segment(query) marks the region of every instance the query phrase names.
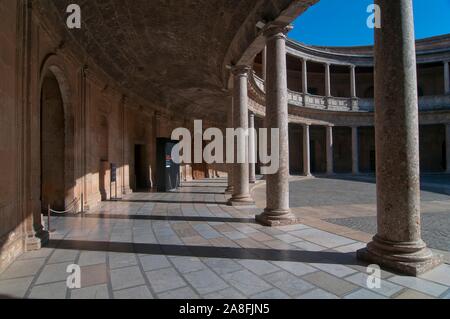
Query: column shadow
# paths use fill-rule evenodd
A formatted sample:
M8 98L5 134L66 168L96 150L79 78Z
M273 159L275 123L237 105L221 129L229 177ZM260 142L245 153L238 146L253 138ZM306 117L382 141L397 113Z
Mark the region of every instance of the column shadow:
M366 265L358 261L353 253L345 253L326 251L318 252L295 250L284 250L253 248L218 247L200 246L170 245L156 244L136 243L114 242L86 241L72 240L50 240L47 247L58 249L89 251L109 252L142 254L208 258L245 259L271 261L284 261L308 263L340 264L353 265Z

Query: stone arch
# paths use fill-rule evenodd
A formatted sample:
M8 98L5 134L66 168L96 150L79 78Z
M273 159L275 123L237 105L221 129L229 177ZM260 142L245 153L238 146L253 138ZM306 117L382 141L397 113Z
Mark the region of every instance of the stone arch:
M51 123L50 132L52 128L64 136L55 137L55 142L62 145L62 154L54 154L61 157L61 163L55 163L62 168L63 173L59 180L63 185L58 192L61 192L60 198L53 204L56 209L63 209L75 199L75 188L76 184L75 171L75 139L74 134L75 126L75 122L71 96L72 96L71 84L69 83L63 61L55 55L50 55L44 61L40 70L39 95L39 112L40 116L39 127L41 134L40 158L41 164L41 204L44 209L48 204L52 205L52 202L44 202L44 191L43 187L45 183L43 170L47 164L44 160L52 160L47 155L43 153L47 151L44 142L46 128L43 126L46 120L45 115L45 107L53 107L53 110L61 113L52 115L57 120L62 120L63 123ZM48 105L43 99L45 94L50 94L51 102L60 105Z

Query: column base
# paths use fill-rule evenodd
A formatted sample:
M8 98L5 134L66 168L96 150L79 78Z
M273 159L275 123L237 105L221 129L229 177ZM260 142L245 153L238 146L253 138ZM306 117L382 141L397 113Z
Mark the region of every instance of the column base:
M255 216L256 222L257 222L264 226L274 227L279 226L283 226L297 224L299 223L299 219L293 214L288 210L280 211L282 210L268 210L266 209L263 213Z
M250 185L251 184L255 184L256 183L256 179L254 180L249 180Z
M36 233L36 237L38 237L39 238L41 242L41 246L47 246L50 240L50 235L49 231L42 229Z
M40 229L35 232L31 233L30 233L26 236L25 241L25 250L28 251L33 251L41 249L44 246L48 244L49 240L49 234L48 230Z
M400 242L390 242L375 236L372 242L368 244L366 248L357 251L357 258L363 261L381 266L402 274L412 276L417 276L433 269L443 263L442 256L434 255L430 249L428 249L423 241L415 242L408 242L404 243Z
M233 196L227 203L228 206L238 207L247 206L254 206L255 204L254 200L253 200L249 194L247 195L245 195Z

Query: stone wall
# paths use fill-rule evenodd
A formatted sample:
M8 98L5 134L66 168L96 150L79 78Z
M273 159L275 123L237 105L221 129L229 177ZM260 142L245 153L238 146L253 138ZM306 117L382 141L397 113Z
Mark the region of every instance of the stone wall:
M101 201L116 196L120 197L136 189L135 147L140 144L143 150L139 174L148 188L155 186L156 172L156 142L159 137L170 138L173 129L179 127L191 127L194 120L173 114L163 105L154 105L149 101L143 101L120 87L108 77L81 51L76 55L65 46L65 39L48 27L38 14L25 6L25 1L0 1L0 39L2 46L0 53L0 174L0 272L24 250L39 249L47 237L42 226L42 214L49 203L53 209L71 208L73 202L80 211L82 200L84 210L93 209ZM205 166L205 176L224 176L226 168L220 165L215 167ZM195 172L188 164L182 168L185 180L193 179ZM110 189L111 163L117 166L117 182ZM208 123L205 128L214 124Z
M19 14L17 1L0 1L0 41L1 45L0 58L0 163L0 271L18 255L23 249L23 243L22 239L23 231L23 226L21 212L19 205L19 180L18 141L20 137L20 133L17 124L17 120L19 109L16 107L18 102L17 92L20 88L20 80L16 69L18 44L17 42L18 32L18 25L15 17Z

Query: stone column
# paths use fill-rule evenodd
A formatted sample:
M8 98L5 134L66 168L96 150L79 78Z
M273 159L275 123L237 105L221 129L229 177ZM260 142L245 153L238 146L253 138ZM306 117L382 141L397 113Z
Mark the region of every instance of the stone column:
M234 77L233 92L233 123L235 128L240 128L247 132L248 132L248 93L247 89L248 73L250 69L248 66L235 66L232 71ZM237 153L245 157L245 161L242 163L235 162L233 172L233 194L228 204L232 206L242 206L255 205L250 195L249 186L249 179L248 146L248 138L244 144L236 147Z
M356 87L356 74L355 65L351 65L350 68L350 78L351 94L351 98L357 98Z
M450 93L450 68L449 66L450 62L449 61L445 61L444 64L444 79L445 91L444 91L446 95L449 95Z
M286 48L286 32L290 29L285 26L273 26L264 31L264 36L266 37L267 51L267 68L266 91L266 124L269 131L274 128L279 129L279 169L275 174L266 174L266 192L267 206L264 212L260 215L256 215L256 220L262 224L268 226L275 226L289 224L296 222L295 216L291 213L289 206L289 157L288 134L288 112L287 89ZM270 144L269 151L273 148Z
M304 57L304 59L302 59L302 92L305 94L309 93L308 92L308 74L307 61Z
M256 183L256 146L257 144L255 132L255 115L254 113L250 113L249 118L249 170L249 182L253 184Z
M225 191L226 194L233 194L233 189L234 189L233 185L234 165L235 164L227 164L228 171L227 182L228 180L228 185ZM227 113L227 128L234 128L233 113L233 99L231 94L228 99L229 103Z
M308 93L308 76L307 61L304 57L302 60L302 83L303 101L303 105L306 105L306 96Z
M353 128L352 126L352 174L356 175L359 174L359 142L358 131L358 127L354 126Z
M310 175L311 177L310 147L310 126L306 124L304 125L303 126L303 161L304 175L309 177Z
M325 63L325 95L326 97L330 97L331 95L331 78L330 69L330 65L329 63Z
M375 30L375 118L377 161L377 207L378 231L372 242L365 249L358 251L357 256L362 260L392 269L401 273L416 276L429 270L441 263L440 258L433 255L421 238L419 148L418 104L415 43L412 0L376 0L375 4L380 6L382 14L381 28Z
M330 125L326 127L326 145L327 165L327 174L330 175L334 174L334 152L333 145L334 147L333 140L333 126Z
M262 73L264 82L264 86L266 81L267 67L267 49L265 46L262 52Z
M446 124L446 172L450 174L450 124Z

